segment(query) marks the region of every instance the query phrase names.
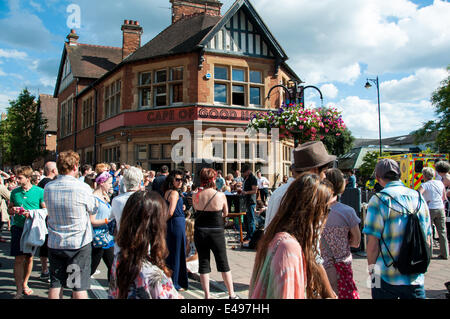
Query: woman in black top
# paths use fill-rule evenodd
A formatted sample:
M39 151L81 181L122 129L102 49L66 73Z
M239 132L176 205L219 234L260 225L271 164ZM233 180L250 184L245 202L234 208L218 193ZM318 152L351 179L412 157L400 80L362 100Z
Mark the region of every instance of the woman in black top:
M215 181L217 174L212 168L203 168L200 173L200 179L203 190L194 195L193 202L193 206L196 212L196 216L194 236L195 245L198 252L199 260L199 271L201 284L205 294L205 299L209 299L209 273L211 272L210 263L210 249L213 252L217 267L217 271L222 273L222 277L227 288L231 300L237 298L234 291L231 272L228 263L226 252L224 229L224 219L228 214L227 200L225 194L215 190Z

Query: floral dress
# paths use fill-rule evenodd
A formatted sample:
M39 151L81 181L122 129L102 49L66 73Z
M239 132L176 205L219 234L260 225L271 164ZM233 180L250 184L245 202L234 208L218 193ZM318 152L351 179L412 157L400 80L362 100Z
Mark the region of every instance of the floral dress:
M174 287L170 278L168 278L160 268L145 260L137 277L130 287L127 299L176 299L180 298L177 291ZM119 289L117 285L117 269L119 262L116 254L111 272L111 277L109 291L109 299L118 299L119 295Z

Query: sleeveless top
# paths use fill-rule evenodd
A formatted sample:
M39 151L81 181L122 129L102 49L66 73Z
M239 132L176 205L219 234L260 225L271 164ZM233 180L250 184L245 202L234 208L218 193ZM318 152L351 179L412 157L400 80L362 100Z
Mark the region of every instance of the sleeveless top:
M223 212L223 210L215 211L207 211L205 210L210 203L212 199L216 196L218 192L216 192L210 199L205 206L203 210L196 210L196 214L197 216L195 220L195 223L194 228L224 228L224 220L222 216Z
M180 195L176 205L174 212L172 216L172 218L181 217L185 218L185 215L183 209L183 200L181 196ZM170 202L166 199L165 199L168 206L170 206Z

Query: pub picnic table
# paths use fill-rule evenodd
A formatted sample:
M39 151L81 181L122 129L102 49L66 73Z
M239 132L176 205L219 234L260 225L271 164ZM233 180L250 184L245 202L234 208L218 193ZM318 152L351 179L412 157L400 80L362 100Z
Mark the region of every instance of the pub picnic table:
M247 215L246 214L246 212L240 212L236 213L228 213L227 217L233 218L237 217L239 222L240 240L241 245L243 245L243 236L242 225L242 221L241 216Z

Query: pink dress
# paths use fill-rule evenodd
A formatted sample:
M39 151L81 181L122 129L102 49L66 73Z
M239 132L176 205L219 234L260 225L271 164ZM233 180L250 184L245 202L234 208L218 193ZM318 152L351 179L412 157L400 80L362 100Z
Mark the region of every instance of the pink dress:
M249 299L306 299L306 267L302 250L297 240L292 236L285 232L280 232L275 235L268 248L267 254L261 269L257 274L253 273L251 279L249 293Z

